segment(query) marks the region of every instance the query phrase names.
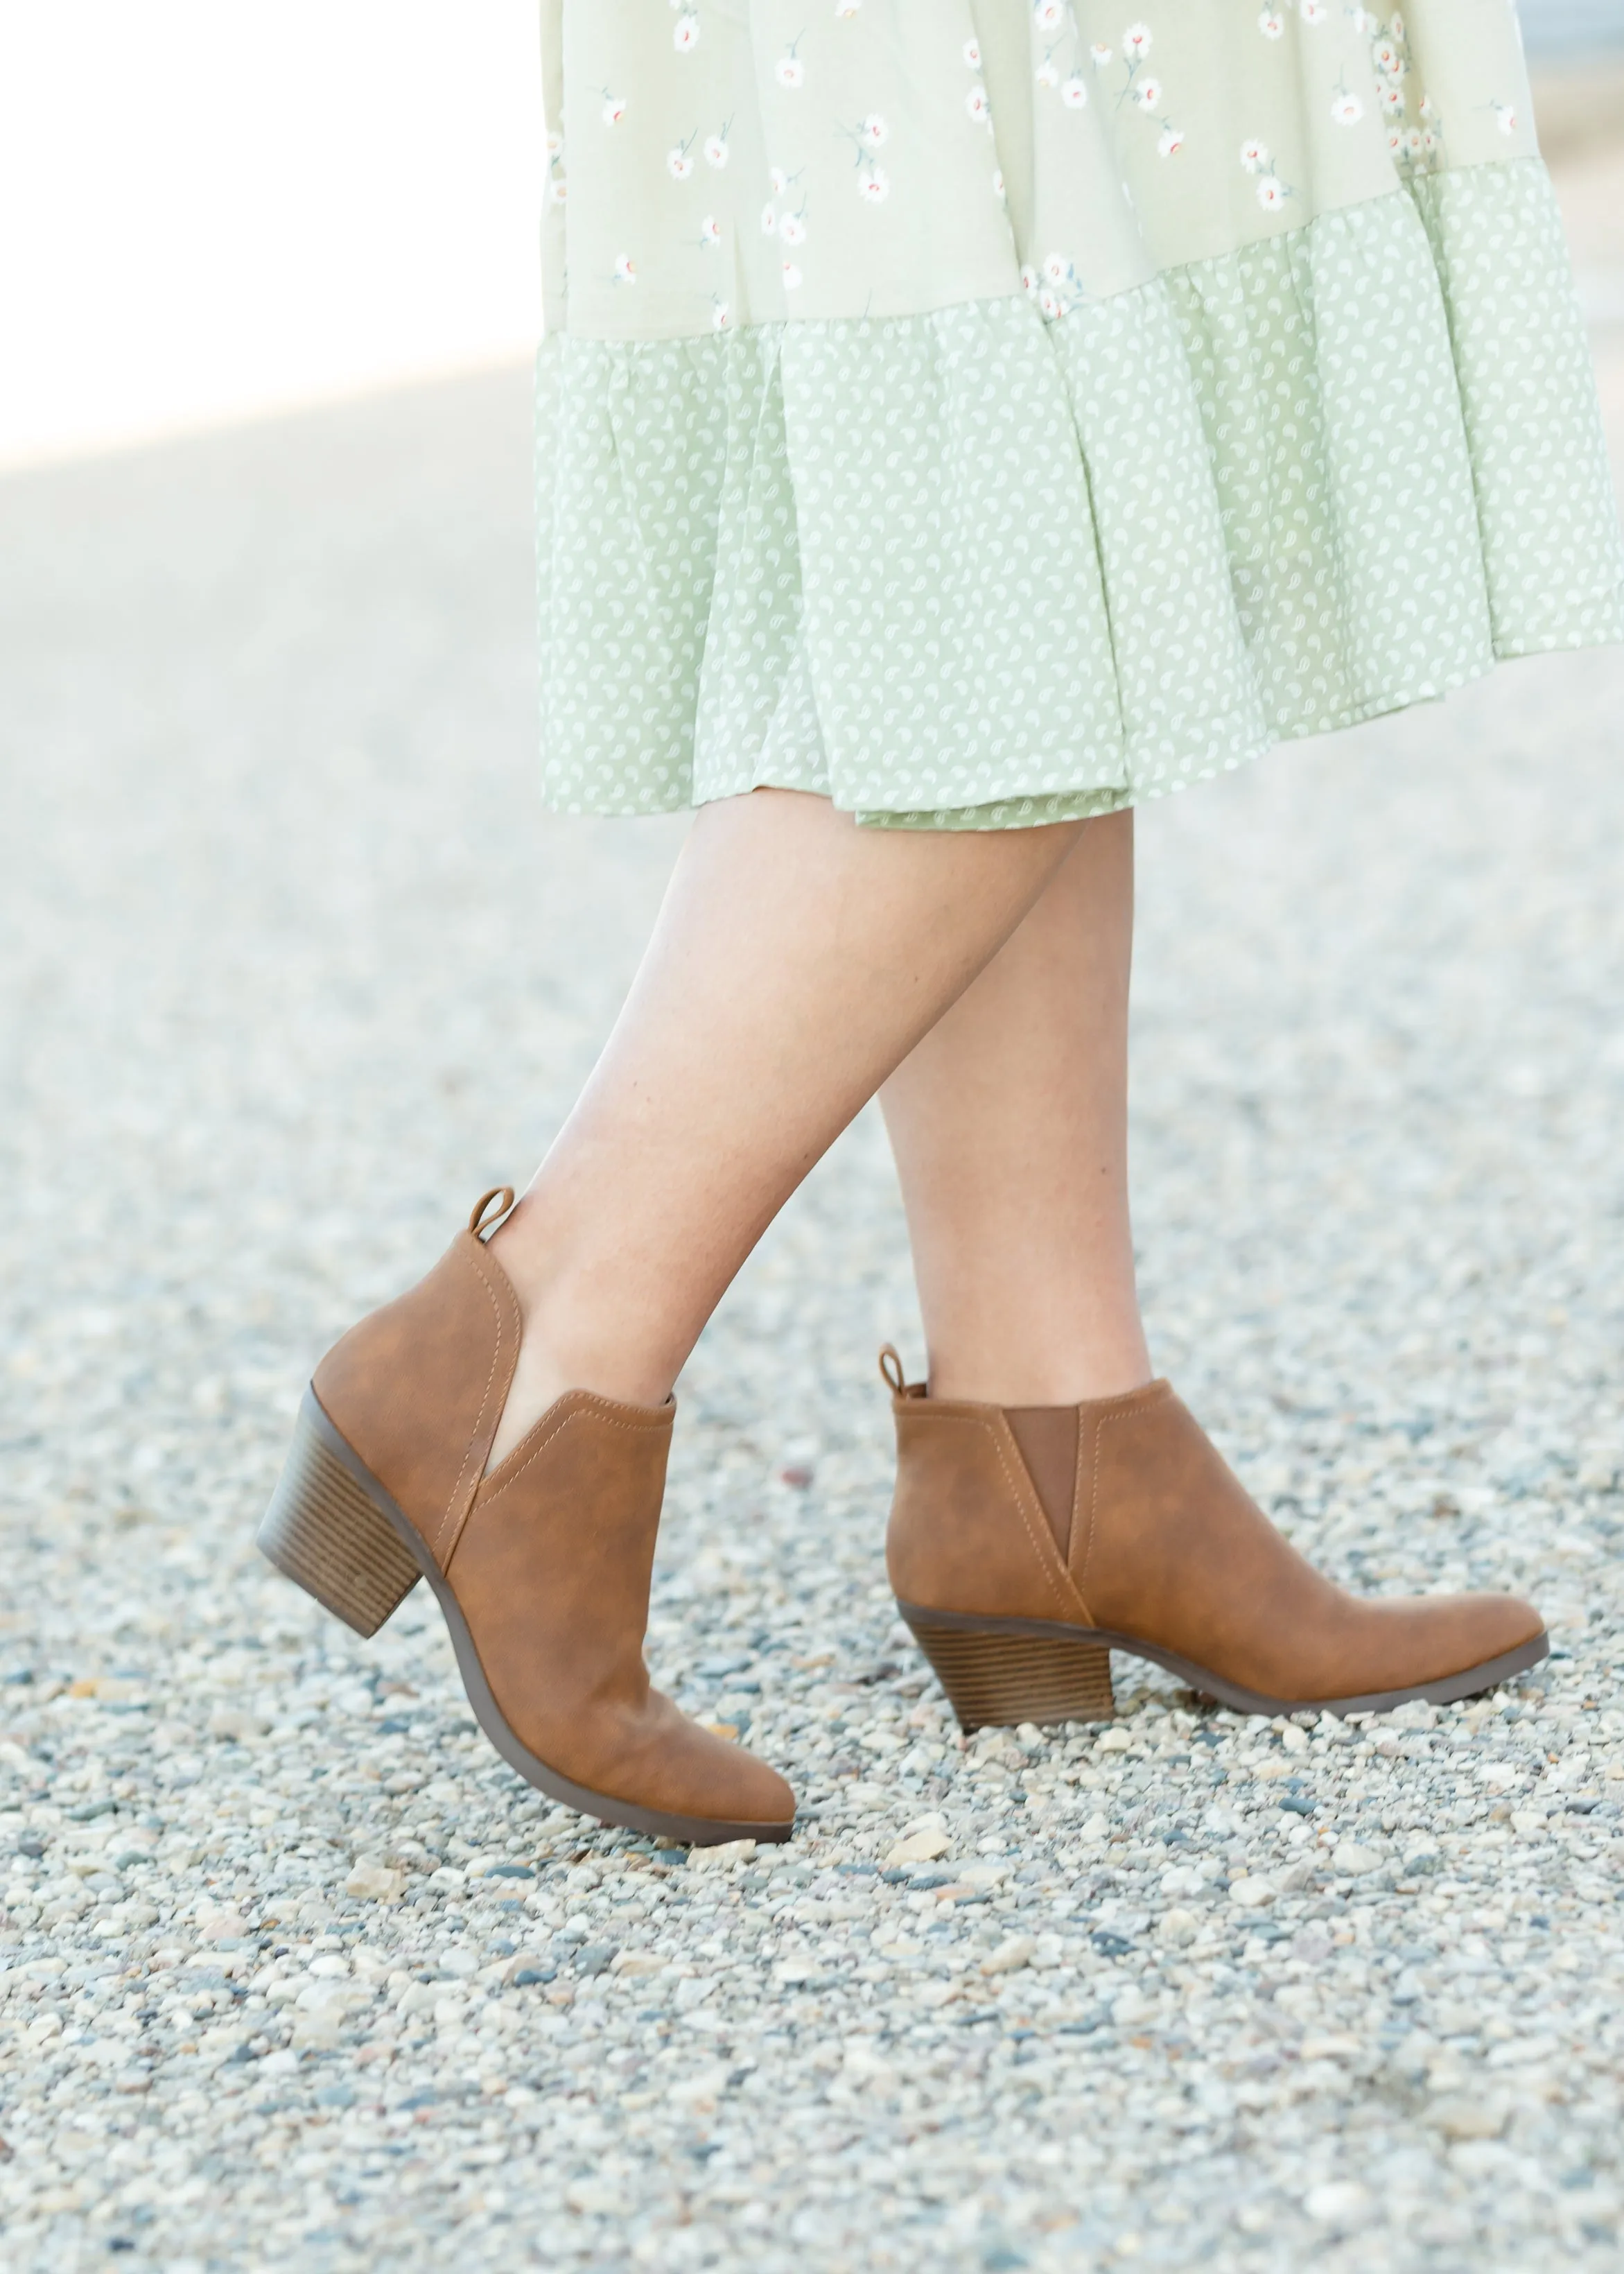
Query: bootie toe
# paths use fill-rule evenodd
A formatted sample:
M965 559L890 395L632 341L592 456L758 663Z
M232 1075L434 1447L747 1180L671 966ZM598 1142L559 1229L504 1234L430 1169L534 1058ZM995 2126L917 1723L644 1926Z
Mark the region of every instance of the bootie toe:
M362 1635L373 1633L422 1576L440 1600L470 1705L495 1749L535 1788L601 1820L703 1845L742 1838L782 1841L793 1832L793 1792L766 1764L690 1721L650 1684L643 1654L651 1570L675 1406L641 1408L575 1390L557 1402L490 1475L484 1472L517 1358L523 1321L514 1291L480 1235L493 1201L512 1205L507 1192L486 1195L447 1255L418 1286L356 1326L320 1362L299 1412L294 1445L258 1538L269 1560Z
M881 1367L893 1394L899 1466L886 1553L899 1610L931 1661L964 1727L1109 1717L1114 1710L1109 1654L1117 1649L1160 1664L1199 1692L1237 1711L1271 1715L1312 1707L1339 1713L1385 1711L1413 1698L1442 1704L1491 1689L1542 1660L1550 1647L1538 1612L1515 1597L1485 1593L1396 1599L1357 1599L1324 1578L1276 1532L1166 1382L1073 1408L1016 1408L930 1399L923 1385L906 1385L895 1352L886 1351Z

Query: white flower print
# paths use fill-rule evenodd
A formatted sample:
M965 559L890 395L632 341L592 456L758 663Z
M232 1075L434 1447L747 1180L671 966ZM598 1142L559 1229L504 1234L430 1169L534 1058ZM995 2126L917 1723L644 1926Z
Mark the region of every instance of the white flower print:
M1401 86L1396 81L1389 80L1380 85L1378 90L1378 98L1380 108L1388 114L1402 116L1405 109L1405 98Z
M1124 56L1136 63L1141 61L1149 51L1153 44L1153 35L1148 26L1141 22L1129 26L1123 35L1123 50Z
M1033 14L1035 28L1041 33L1056 32L1064 26L1065 12L1064 0L1034 0Z
M1273 8L1264 8L1258 19L1258 27L1265 37L1276 41L1283 36L1285 26L1285 18L1282 12Z
M1095 42L1090 49L1091 58L1095 70L1102 70L1108 67L1113 60L1114 51L1109 45Z
M1036 84L1049 90L1056 87L1060 81L1060 72L1051 54L1046 56L1037 68L1035 74Z
M1289 187L1275 176L1270 175L1259 180L1257 186L1258 201L1267 211L1275 211L1283 207L1289 195Z
M1007 189L1004 177L1001 169L995 169L992 179L992 188L995 198L1001 204L1007 204Z
M890 195L890 179L883 169L874 166L866 169L859 177L858 192L864 203L874 207L881 203Z
M614 282L618 284L635 284L636 281L636 272L635 261L628 254L623 252L616 256L613 269Z
M1326 0L1298 0L1298 11L1303 21L1309 26L1318 26L1328 21L1330 12Z
M969 70L979 72L982 67L981 51L978 41L974 38L966 42L963 51L964 63Z
M838 19L848 19L855 17L861 11L861 0L835 0L834 12Z
M776 67L775 76L779 86L790 91L800 91L805 86L805 65L798 55L799 39L779 60Z
M807 235L804 210L801 212L786 212L780 216L778 224L778 234L785 244L793 247L799 247L805 245Z
M682 181L688 179L695 170L694 159L691 154L691 143L675 147L667 154L666 166L673 179Z
M1364 116L1364 105L1358 95L1343 86L1339 88L1331 104L1331 116L1334 122L1342 126L1350 126L1357 124Z
M1164 158L1169 158L1176 154L1183 146L1185 138L1183 130L1169 123L1163 125L1157 144L1158 154Z
M1499 131L1504 136L1510 137L1516 132L1519 123L1518 115L1514 107L1500 101L1492 101L1489 106Z
M695 12L688 11L680 15L673 29L673 46L679 53L691 53L699 44L701 34L700 19Z
M1132 100L1144 110L1153 110L1158 107L1162 98L1163 89L1161 82L1154 78L1147 78L1132 89Z
M628 107L626 100L605 93L601 114L604 124L611 126L618 124L626 117Z
M775 204L769 203L763 209L761 219L762 234L770 237L777 236L779 218Z
M725 169L729 162L730 152L727 128L707 138L703 145L703 154L706 162L713 169L718 170Z
M727 302L717 301L714 305L711 320L713 331L719 333L732 328L732 312Z
M859 143L866 149L876 149L883 146L889 138L889 128L883 117L878 114L871 114L861 122L857 131Z
M1391 40L1383 40L1376 42L1372 49L1372 61L1378 72L1386 77L1395 79L1406 75L1408 66L1401 48Z
M800 290L804 281L802 271L794 262L786 260L782 267L782 280L785 290L792 292Z
M1252 137L1242 144L1239 161L1246 171L1255 175L1264 173L1271 169L1273 161L1268 147L1260 139Z
M1074 75L1064 82L1060 90L1062 102L1069 109L1080 109L1086 107L1089 99L1087 83L1079 76Z
M1051 323L1060 319L1078 305L1081 296L1074 265L1065 255L1052 252L1037 269L1028 265L1021 272L1022 287L1029 297L1034 297L1043 320Z
M707 249L718 249L724 240L720 223L715 216L707 216L701 225L700 238L701 245Z
M978 82L970 91L966 99L966 113L974 124L991 126L991 110L989 100L985 85Z
M782 197L787 192L790 180L782 169L775 166L769 169L770 186L774 197Z

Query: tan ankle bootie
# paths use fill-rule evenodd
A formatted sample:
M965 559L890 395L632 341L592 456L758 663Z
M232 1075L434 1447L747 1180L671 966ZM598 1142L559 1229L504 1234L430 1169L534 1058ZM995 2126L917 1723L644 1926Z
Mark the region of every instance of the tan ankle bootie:
M518 1354L523 1321L515 1291L480 1236L492 1201L514 1202L507 1190L486 1195L447 1255L415 1289L357 1324L320 1362L299 1413L292 1450L258 1538L268 1559L363 1636L375 1632L423 1575L440 1598L470 1704L487 1736L522 1776L549 1796L605 1821L696 1843L786 1840L793 1827L794 1796L781 1778L744 1750L698 1727L650 1686L641 1651L675 1402L650 1410L574 1390L556 1403L492 1472L484 1472Z
M899 1465L886 1556L898 1608L932 1664L963 1727L1109 1718L1114 1710L1109 1653L1114 1647L1153 1661L1233 1710L1272 1715L1315 1706L1338 1713L1382 1711L1417 1698L1440 1704L1488 1690L1543 1660L1549 1645L1538 1613L1515 1597L1486 1594L1361 1600L1318 1574L1273 1528L1164 1380L1121 1397L1060 1408L1016 1408L930 1399L925 1384L906 1385L899 1359L888 1346L881 1370L893 1393Z

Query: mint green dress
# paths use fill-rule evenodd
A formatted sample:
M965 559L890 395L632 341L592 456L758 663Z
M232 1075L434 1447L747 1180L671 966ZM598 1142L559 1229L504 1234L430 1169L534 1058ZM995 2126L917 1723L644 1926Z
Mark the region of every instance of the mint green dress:
M539 444L545 763L549 802L569 811L652 813L775 785L822 793L871 825L998 828L1108 812L1237 765L1271 746L1443 694L1507 657L1624 638L1624 562L1587 349L1553 195L1538 153L1511 0L1419 0L1404 17L1320 0L543 0L550 169Z

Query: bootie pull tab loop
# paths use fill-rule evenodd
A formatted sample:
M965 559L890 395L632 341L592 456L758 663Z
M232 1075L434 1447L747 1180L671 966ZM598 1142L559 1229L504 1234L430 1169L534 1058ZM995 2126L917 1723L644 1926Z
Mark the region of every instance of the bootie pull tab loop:
M514 1208L515 1201L515 1188L505 1186L490 1190L482 1196L470 1215L468 1230L476 1238L485 1238L495 1231ZM488 1216L492 1201L500 1203L493 1216Z
M903 1396L906 1390L906 1371L899 1354L892 1344L887 1344L883 1347L879 1356L879 1369L883 1379L894 1396Z

